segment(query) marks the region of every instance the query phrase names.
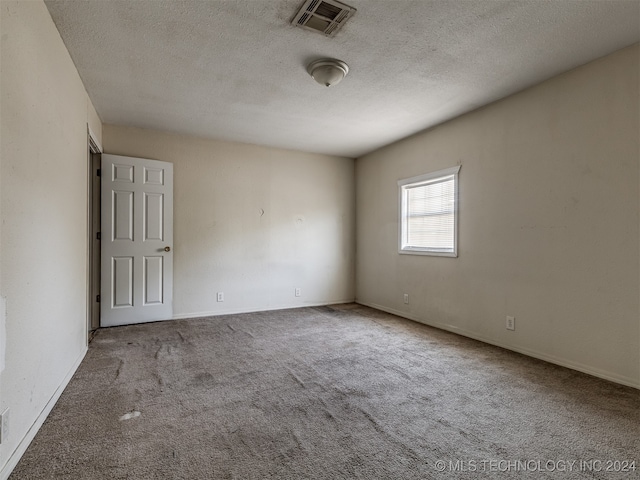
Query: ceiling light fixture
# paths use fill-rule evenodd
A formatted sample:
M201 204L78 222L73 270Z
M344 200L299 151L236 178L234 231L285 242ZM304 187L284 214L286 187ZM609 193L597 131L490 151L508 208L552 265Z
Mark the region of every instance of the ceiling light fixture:
M308 73L313 77L316 82L324 86L329 87L337 84L349 73L349 67L345 62L334 59L320 59L309 64L307 68Z

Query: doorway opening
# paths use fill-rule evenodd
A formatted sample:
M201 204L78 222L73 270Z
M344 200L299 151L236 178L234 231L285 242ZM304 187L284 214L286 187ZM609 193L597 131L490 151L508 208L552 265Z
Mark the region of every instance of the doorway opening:
M90 130L88 136L88 274L87 323L88 341L90 343L100 325L100 309L101 247L100 236L101 214L101 185L100 178L101 148Z

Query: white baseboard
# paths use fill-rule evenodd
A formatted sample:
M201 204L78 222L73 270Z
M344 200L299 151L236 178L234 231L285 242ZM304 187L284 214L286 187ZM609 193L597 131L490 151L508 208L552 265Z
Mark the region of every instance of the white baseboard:
M317 303L306 303L302 304L273 306L266 308L256 308L254 307L222 310L199 312L195 312L173 315L172 319L176 320L181 319L187 319L212 316L217 316L234 314L249 313L280 310L310 307L324 306L338 304L346 304L355 302L355 299L341 299L343 300L328 301Z
M7 480L32 441L48 416L81 363L89 349L85 346L67 374L35 421L29 429L0 471L0 480Z
M635 388L640 390L640 383L638 380L595 368L594 367L526 348L506 344L484 337L473 332L450 325L427 321L405 312L373 303L363 301L356 299L356 303L412 320L420 323L467 337L532 357L551 363L578 371L616 383Z

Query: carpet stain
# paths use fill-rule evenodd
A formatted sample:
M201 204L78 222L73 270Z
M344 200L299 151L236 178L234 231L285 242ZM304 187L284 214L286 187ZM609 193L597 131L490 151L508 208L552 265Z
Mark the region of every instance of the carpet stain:
M120 417L119 418L120 421L124 421L139 417L141 414L141 412L137 411L133 411L129 413L127 413L125 414Z
M118 379L122 373L122 370L125 364L125 361L121 358L120 357L119 362L118 367L117 367L115 376L114 381L118 380Z
M329 410L325 408L322 409L322 410L327 419L331 421L334 425L337 424L338 424L338 420L336 416Z
M214 379L213 375L207 372L201 372L194 377L194 381L195 385L199 385L201 386L207 384L209 384L214 381Z

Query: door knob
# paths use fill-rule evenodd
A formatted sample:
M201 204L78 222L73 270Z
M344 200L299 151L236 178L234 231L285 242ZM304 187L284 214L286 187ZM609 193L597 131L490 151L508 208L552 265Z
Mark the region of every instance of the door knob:
M170 252L171 250L170 246L165 246L164 249L165 252Z

